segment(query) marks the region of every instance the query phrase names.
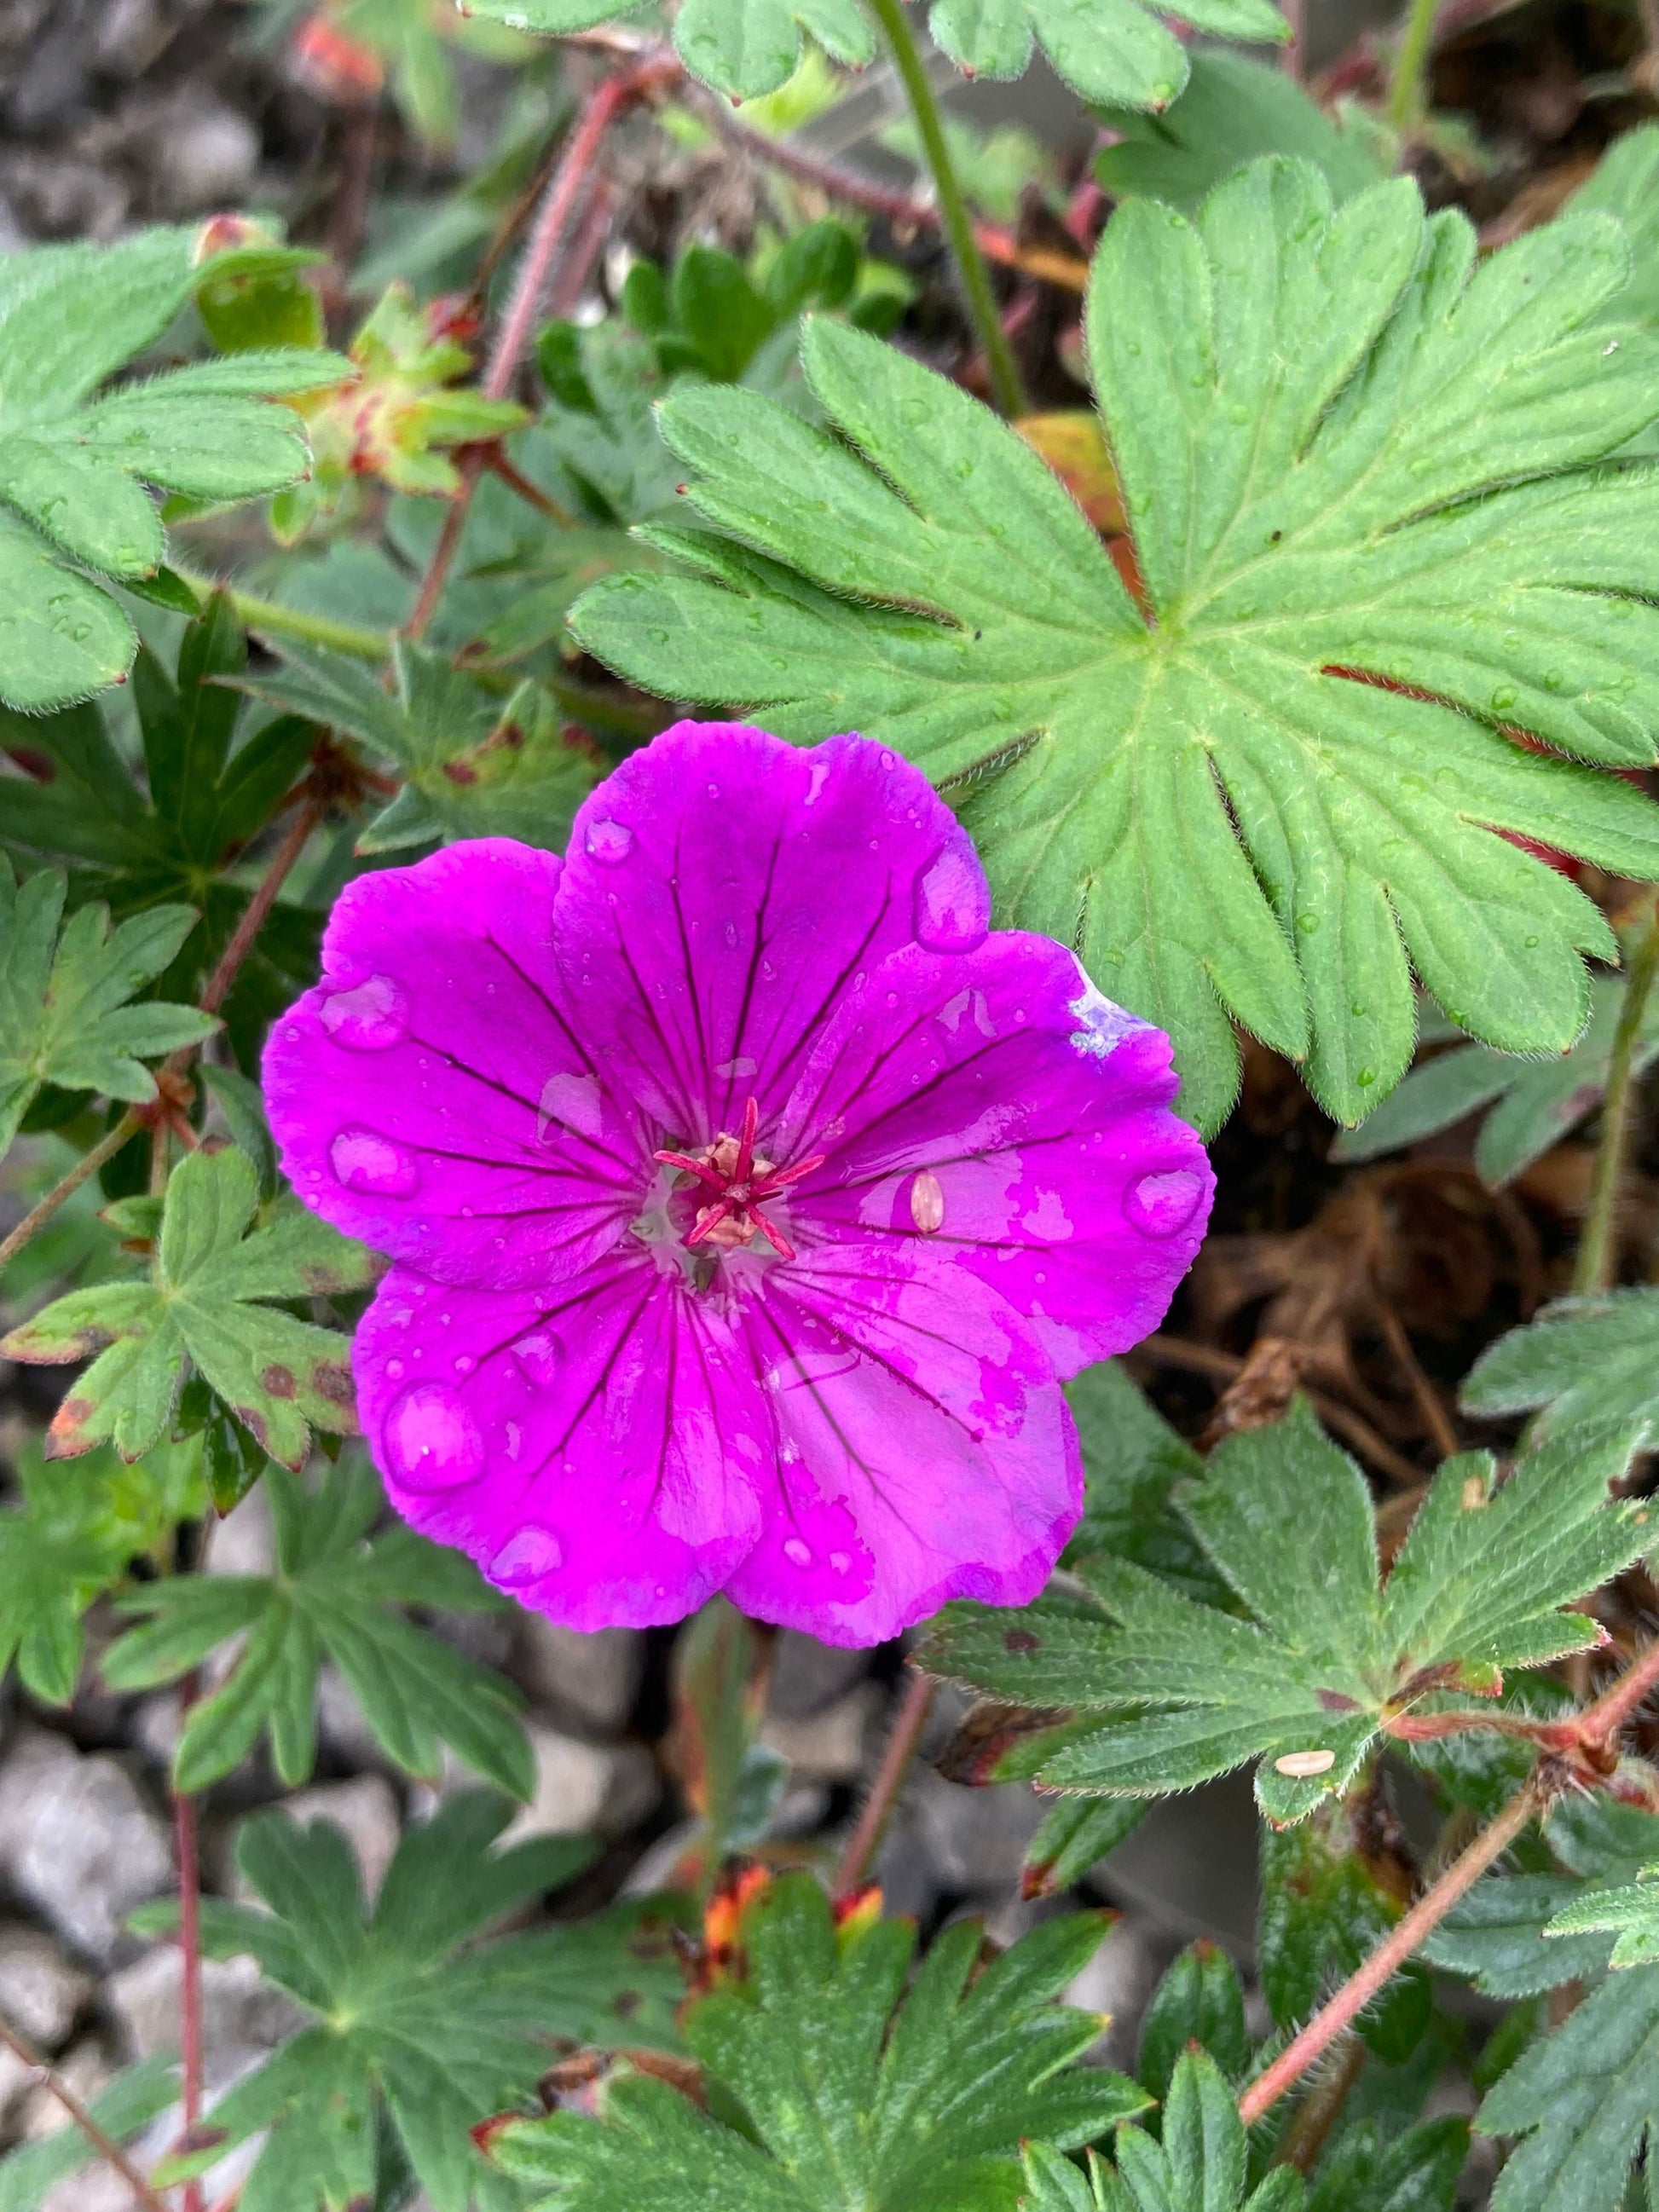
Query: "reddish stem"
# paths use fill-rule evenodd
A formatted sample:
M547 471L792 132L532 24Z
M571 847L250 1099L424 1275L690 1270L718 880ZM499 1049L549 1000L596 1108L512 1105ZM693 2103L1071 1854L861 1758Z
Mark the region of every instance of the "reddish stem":
M929 1714L938 1685L932 1678L913 1672L887 1743L873 1785L843 1851L833 1883L833 1895L840 1899L860 1889L896 1802Z
M1606 1749L1645 1698L1659 1683L1659 1638L1656 1638L1636 1663L1577 1717L1578 1741L1594 1749Z
M200 997L199 1005L204 1012L216 1013L223 1003L265 921L281 889L323 814L321 804L311 799L302 807L280 843ZM192 1048L185 1048L186 1060Z
M507 306L490 350L481 386L484 397L497 400L507 398L541 316L553 266L610 128L622 111L659 85L679 76L678 62L654 55L625 73L607 78L590 95L542 198ZM460 459L461 483L450 505L404 633L412 639L422 637L440 602L462 535L470 506L485 463L483 452L474 450Z
M190 1793L173 1792L173 1826L179 1890L179 1942L182 1967L179 2003L180 2044L182 2068L182 2128L185 2137L190 2139L201 2118L204 2073L200 1917L200 1870L196 1802ZM199 2178L185 2184L183 2212L204 2212L204 2186ZM198 1693L198 1678L191 1673L180 1686L179 1716L181 1729Z
M1239 2114L1247 2127L1261 2118L1352 2023L1455 1904L1504 1853L1547 1802L1547 1789L1535 1774L1511 1802L1453 1863L1358 1970L1239 2100Z
M21 2034L0 2020L0 2043L10 2051L52 2094L110 2167L127 2184L136 2203L148 2212L168 2212L168 2207L117 2142L106 2131L49 2063Z
M514 465L499 442L486 447L487 465L493 474L519 497L557 526L568 529L575 527L574 517Z

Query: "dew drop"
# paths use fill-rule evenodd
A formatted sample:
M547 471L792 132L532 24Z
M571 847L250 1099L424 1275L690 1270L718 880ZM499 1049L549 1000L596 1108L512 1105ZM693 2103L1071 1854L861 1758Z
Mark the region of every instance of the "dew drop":
M797 1535L786 1539L781 1547L784 1557L794 1565L803 1570L809 1568L813 1565L814 1556L807 1544Z
M422 1492L449 1490L474 1480L483 1469L486 1455L483 1437L474 1418L447 1387L426 1382L411 1386L394 1403L386 1422L382 1443L393 1474L410 1489Z
M990 919L990 894L986 877L973 859L953 843L945 847L916 878L913 924L918 942L931 950L944 952L965 952L975 949L987 938Z
M532 1584L562 1565L563 1554L560 1540L550 1530L532 1524L516 1532L494 1557L488 1571L489 1579L510 1589Z
M337 1133L329 1148L329 1162L337 1178L347 1189L363 1194L392 1197L410 1197L420 1186L420 1170L415 1158L404 1147L376 1132L362 1127L348 1127Z
M375 1051L387 1049L403 1042L409 1030L409 1001L404 989L393 977L375 974L351 989L333 994L321 1002L319 1017L329 1036L340 1045L352 1050Z
M1200 1176L1190 1170L1182 1169L1145 1173L1127 1188L1122 1202L1124 1214L1133 1226L1149 1237L1163 1238L1176 1235L1189 1223L1201 1201L1204 1186Z
M851 1569L852 1562L850 1554L844 1551L838 1550L830 1553L830 1565L837 1575L844 1575Z
M1517 695L1514 688L1502 685L1491 694L1491 706L1494 711L1504 712L1515 705Z
M938 1177L931 1170L923 1169L915 1175L911 1183L909 1206L912 1220L917 1231L924 1234L934 1234L941 1229L945 1217L945 1194Z
M512 1345L513 1355L522 1373L535 1389L552 1388L557 1381L564 1357L564 1346L555 1331L544 1328L530 1333Z
M539 1143L555 1142L561 1129L568 1129L590 1139L599 1137L603 1125L603 1111L600 1084L596 1077L563 1071L550 1077L543 1087L538 1103L537 1133Z
M604 819L589 823L586 833L585 848L588 856L601 866L617 866L627 860L635 848L634 833L625 825L609 819Z

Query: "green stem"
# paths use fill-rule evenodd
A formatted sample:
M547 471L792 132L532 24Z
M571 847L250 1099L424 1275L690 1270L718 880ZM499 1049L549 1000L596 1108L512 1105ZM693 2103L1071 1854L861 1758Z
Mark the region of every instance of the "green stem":
M1396 131L1405 134L1421 123L1426 112L1426 78L1439 0L1413 0L1395 55L1392 75L1384 111L1386 120Z
M357 658L379 662L389 654L391 638L387 632L340 622L215 582L190 571L175 568L174 571L204 603L217 591L223 589L238 619L248 628L314 644Z
M250 629L322 646L363 660L381 663L389 656L395 633L332 621L234 587L222 586L187 570L174 570L204 602L216 590L224 589L239 619ZM558 706L577 721L637 741L647 740L665 725L667 715L646 706L635 707L624 699L613 699L574 680L544 675L536 680ZM484 688L509 691L518 680L490 668L471 671Z
M974 224L950 156L938 106L904 13L903 0L870 0L903 84L937 193L942 221L956 262L969 313L985 355L993 397L1000 413L1011 418L1026 412L1026 401L1018 366L1000 320L985 262L977 242Z
M1659 964L1659 902L1650 906L1647 926L1630 957L1624 994L1612 1051L1589 1203L1575 1268L1573 1289L1580 1296L1607 1289L1617 1269L1617 1217L1630 1143L1636 1055Z
M52 1189L47 1193L0 1243L0 1273L75 1192L125 1145L143 1124L137 1110L130 1108L104 1137L76 1161Z

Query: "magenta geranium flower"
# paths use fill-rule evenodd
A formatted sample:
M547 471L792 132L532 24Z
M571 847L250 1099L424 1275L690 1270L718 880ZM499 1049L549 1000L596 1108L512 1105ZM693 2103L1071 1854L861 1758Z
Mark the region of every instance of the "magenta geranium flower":
M1213 1179L1195 1133L1174 1115L1168 1039L1104 1001L1062 945L989 927L988 889L970 842L918 771L854 736L804 750L744 726L684 723L626 762L586 802L565 860L501 839L467 843L349 885L325 933L323 981L273 1028L264 1068L270 1117L289 1174L308 1206L393 1258L353 1351L363 1427L397 1510L527 1604L580 1629L674 1621L719 1589L753 1615L846 1644L884 1639L957 1595L1018 1603L1042 1588L1081 1509L1081 1465L1060 1381L1153 1328L1203 1235Z

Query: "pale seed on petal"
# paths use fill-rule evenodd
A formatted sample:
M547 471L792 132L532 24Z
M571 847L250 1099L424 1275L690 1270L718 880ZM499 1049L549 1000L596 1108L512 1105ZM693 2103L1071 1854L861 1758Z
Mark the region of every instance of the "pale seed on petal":
M910 1209L916 1231L925 1234L935 1233L941 1228L945 1216L945 1196L939 1181L931 1170L923 1169L913 1179L910 1194Z

